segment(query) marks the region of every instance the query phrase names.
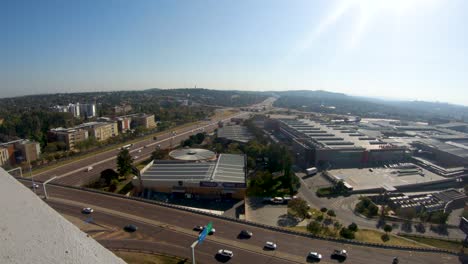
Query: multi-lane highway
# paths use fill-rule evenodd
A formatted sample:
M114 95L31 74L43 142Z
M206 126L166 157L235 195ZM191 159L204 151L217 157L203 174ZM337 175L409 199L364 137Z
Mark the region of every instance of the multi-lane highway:
M321 263L337 263L329 257L333 249L347 249L349 253L347 263L391 263L393 257L398 256L401 263L462 263L468 259L461 259L457 256L446 254L372 248L315 239L283 233L207 216L128 199L57 186L48 186L48 192L51 197L48 201L50 205L63 214L72 215L85 219L85 216L80 216L80 208L89 206L95 209L93 216L95 222L102 225L114 227L117 233L103 234L94 237L99 241L111 247L135 248L159 250L166 253L178 255L184 257L190 257L189 245L196 239L197 233L191 229L196 225L203 225L212 220L217 233L209 237L207 242L196 248L201 258L206 259L202 263L214 263L214 255L218 249L225 248L232 250L235 255L231 263L255 263L285 263L292 262L301 263L305 262L305 257L309 251L316 251L325 256ZM121 226L130 223L136 224L140 229L133 234L122 235ZM266 241L273 241L278 244L278 248L275 252L264 251L263 246ZM238 234L242 229L247 229L255 233L251 239L237 239Z
M76 186L82 186L100 178L100 172L109 168L116 169L116 157L120 150L116 148L115 149L100 153L69 163L65 164L35 175L33 180L43 182L57 175L57 179L54 182L67 185ZM225 117L214 118L209 121L202 121L196 124L186 127L170 131L159 135L156 140L151 139L147 139L134 143L130 150L132 156L136 162L141 161L148 158L157 147L166 148L176 147L182 140L186 139L191 135L202 132L212 132L217 126L219 121L225 121L231 118L249 115L249 113L241 112ZM89 171L86 169L91 166L93 169Z

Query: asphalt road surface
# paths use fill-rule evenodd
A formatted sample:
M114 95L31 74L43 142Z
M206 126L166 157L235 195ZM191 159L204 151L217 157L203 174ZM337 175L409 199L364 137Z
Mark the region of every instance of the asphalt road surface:
M321 253L324 258L320 263L337 263L337 261L330 258L330 253L335 249L346 249L350 253L346 263L391 263L393 257L398 256L401 263L468 263L468 259L462 259L457 256L438 253L426 253L410 251L384 249L358 246L297 236L251 226L236 222L227 221L202 215L142 202L62 187L48 185L47 190L50 198L48 202L60 212L67 214L79 214L82 207L92 207L95 211L93 215L99 224L121 227L126 224L133 223L140 227L133 237L113 238L111 243L106 239L107 243L128 244L132 246L145 244L144 248L149 247L151 243L164 243L166 250L173 250L177 247L187 248L195 240L197 233L191 229L196 225L205 225L212 220L216 233L208 238L198 249L202 258L206 259L201 263L213 263L214 254L219 249L224 248L233 250L235 256L228 262L233 263L286 263L287 260L303 263L309 250ZM278 249L273 252L264 252L263 246L266 241L272 241L278 244ZM252 231L254 235L249 239L237 239L239 232L244 229ZM179 256L187 256L187 251L180 250ZM145 239L145 236L154 237L158 240ZM142 241L147 241L148 246ZM28 181L27 186L32 185Z
M100 172L106 169L116 169L116 157L121 150L117 149L95 154L90 157L84 158L40 173L34 176L34 181L43 182L55 176L58 178L53 181L56 183L73 186L83 186L88 184L93 181L97 180L100 176ZM149 139L143 140L134 144L130 149L131 154L137 162L142 161L150 157L152 152L158 147L165 148L176 147L182 140L186 139L191 135L203 132L211 133L217 128L219 121L225 121L235 117L245 116L250 113L244 112L240 112L225 118L217 118L177 130L175 130L176 134L172 134L173 130L158 136L157 140ZM93 167L91 171L87 171L88 167Z

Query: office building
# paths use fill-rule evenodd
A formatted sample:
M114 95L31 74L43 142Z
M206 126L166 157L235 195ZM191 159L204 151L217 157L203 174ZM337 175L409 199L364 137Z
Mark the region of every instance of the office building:
M201 162L197 161L175 160L156 160L147 165L141 172L141 176L133 178L132 184L137 187L138 191L143 192L147 197L151 197L151 192L158 192L171 194L178 196L209 198L228 198L243 199L245 195L246 184L245 155L225 154L220 154L218 158L213 161L207 161Z

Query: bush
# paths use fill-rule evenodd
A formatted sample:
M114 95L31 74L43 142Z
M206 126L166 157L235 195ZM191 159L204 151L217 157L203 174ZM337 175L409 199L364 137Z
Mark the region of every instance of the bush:
M358 227L356 223L353 222L353 223L348 226L348 229L354 232L358 231Z
M390 236L387 234L383 234L381 237L381 238L383 242L388 242L386 241L390 240Z
M335 217L336 215L334 211L335 210L328 210L327 215L331 217Z
M355 211L364 215L368 217L372 217L377 215L378 213L378 207L367 197L361 197L359 202L356 204Z
M347 239L354 239L355 237L355 235L353 231L352 231L347 228L342 228L340 232L340 236Z
M320 232L321 228L322 228L320 223L316 221L312 221L307 225L307 229L310 233L314 234L318 234Z
M317 196L321 197L328 196L332 194L332 188L330 187L324 187L326 188L321 188L316 191Z
M328 209L325 207L323 207L319 210L324 213L327 212Z
M323 221L324 217L322 214L318 216L317 216L316 220L320 222Z
M391 232L393 228L392 227L391 225L386 224L383 229L384 229L384 230L386 233Z

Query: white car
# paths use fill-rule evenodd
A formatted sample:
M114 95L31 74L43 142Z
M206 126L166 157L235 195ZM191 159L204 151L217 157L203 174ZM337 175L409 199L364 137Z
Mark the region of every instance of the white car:
M233 252L229 250L224 249L220 249L218 252L219 255L226 257L232 258L233 256Z
M39 188L39 185L35 183L34 184L33 183L31 187L34 189L35 188Z
M88 207L89 208L84 208L82 209L82 213L87 214L93 213L94 211L92 208Z
M309 252L308 256L306 257L309 259L313 259L320 260L322 259L322 255L316 252Z
M265 245L265 248L272 249L270 250L275 250L277 247L277 245L273 242L267 241Z

